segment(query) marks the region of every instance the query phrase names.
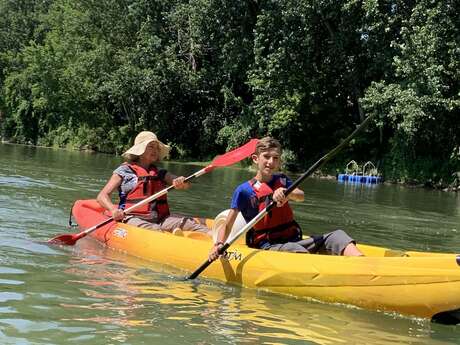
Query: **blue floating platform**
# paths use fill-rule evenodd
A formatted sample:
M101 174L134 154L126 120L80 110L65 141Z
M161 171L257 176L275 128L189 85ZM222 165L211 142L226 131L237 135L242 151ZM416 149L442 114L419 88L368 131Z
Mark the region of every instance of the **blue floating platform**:
M358 183L367 184L377 184L382 182L382 177L379 176L363 175L343 174L339 174L336 179L340 182Z

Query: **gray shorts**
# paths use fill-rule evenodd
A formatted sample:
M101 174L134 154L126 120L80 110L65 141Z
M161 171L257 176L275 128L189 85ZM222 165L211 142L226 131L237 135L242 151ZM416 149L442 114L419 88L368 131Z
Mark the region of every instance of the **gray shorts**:
M177 215L171 215L160 223L156 223L137 217L127 217L125 223L134 226L153 230L171 232L175 229L178 228L185 231L195 231L207 233L211 230L205 225L190 217L181 216Z
M343 251L348 244L356 242L343 230L336 230L325 234L317 236L315 236L296 242L290 242L282 244L264 244L261 249L303 253L317 253L337 255L342 255Z

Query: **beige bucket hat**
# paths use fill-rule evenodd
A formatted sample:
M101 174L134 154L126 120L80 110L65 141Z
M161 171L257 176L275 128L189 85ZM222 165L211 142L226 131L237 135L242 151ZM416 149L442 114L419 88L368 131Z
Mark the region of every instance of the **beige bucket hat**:
M154 141L158 142L159 146L159 157L161 161L168 156L171 149L171 147L161 142L153 132L147 131L141 131L136 137L133 146L121 155L124 156L134 155L138 156L142 155L145 151L147 146L150 142Z

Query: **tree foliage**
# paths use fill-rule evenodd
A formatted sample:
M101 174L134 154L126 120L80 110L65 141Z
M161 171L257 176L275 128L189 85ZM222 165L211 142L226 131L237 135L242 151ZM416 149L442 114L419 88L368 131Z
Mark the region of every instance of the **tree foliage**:
M346 136L368 114L377 114L379 120L344 152L341 159L377 160L386 177L397 180L447 178L460 169L459 116L459 4L455 1L349 0L342 2L327 0L247 0L243 1L211 0L40 0L20 1L0 0L0 132L3 137L13 141L61 147L82 148L118 153L125 149L138 131L148 129L173 146L175 157L207 158L256 136L272 135L280 139L286 150L284 157L291 169L303 169Z

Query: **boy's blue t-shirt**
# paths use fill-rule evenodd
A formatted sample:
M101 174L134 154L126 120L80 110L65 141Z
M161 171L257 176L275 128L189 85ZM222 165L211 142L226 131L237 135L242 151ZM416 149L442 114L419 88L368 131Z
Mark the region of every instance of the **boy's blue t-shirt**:
M233 209L238 209L242 214L247 223L251 220L259 213L257 197L255 192L252 187L249 181L246 181L238 186L234 191L233 194L230 207ZM274 174L268 184L272 189L277 179L285 179L284 183L286 188L291 187L292 182L286 175L282 174Z

